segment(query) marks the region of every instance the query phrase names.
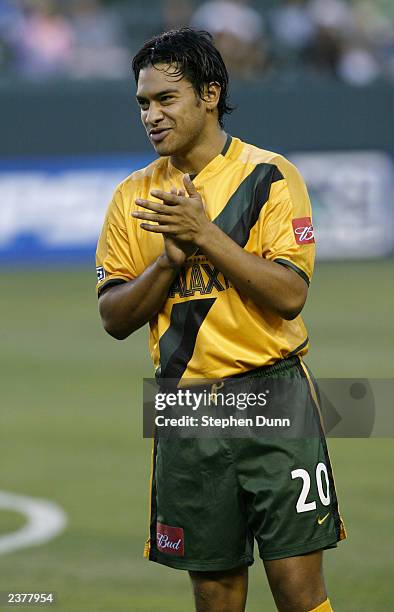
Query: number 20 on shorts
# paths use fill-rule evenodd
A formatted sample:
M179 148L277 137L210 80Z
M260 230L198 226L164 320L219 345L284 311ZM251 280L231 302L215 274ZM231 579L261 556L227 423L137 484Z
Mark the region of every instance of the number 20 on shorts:
M310 490L311 477L307 470L301 468L291 471L291 479L302 478L303 484L296 506L297 513L300 513L315 510L317 509L316 501L306 501ZM320 500L324 506L328 506L330 502L329 480L326 465L321 462L317 464L315 474L317 488ZM323 485L323 475L324 473L325 487Z

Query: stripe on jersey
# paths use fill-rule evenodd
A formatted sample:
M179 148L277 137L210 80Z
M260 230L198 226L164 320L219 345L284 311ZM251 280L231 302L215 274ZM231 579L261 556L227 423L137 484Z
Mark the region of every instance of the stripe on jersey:
M243 247L248 243L250 232L256 223L260 214L261 210L268 199L271 186L272 183L285 178L274 164L260 163L254 169L240 184L218 216L212 222L236 242L239 246ZM202 255L201 251L199 250L193 255Z
M198 299L180 303L174 304L172 308L170 324L167 330L161 337L159 341L160 353L160 367L157 376L165 378L169 378L180 379L187 368L187 365L193 354L198 332L204 320L217 298L208 298L206 299Z

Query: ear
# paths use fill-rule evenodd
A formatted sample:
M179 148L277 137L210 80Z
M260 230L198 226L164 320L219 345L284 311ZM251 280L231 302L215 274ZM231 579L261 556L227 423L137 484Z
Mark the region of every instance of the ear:
M205 86L204 96L204 100L206 104L208 110L212 111L216 109L219 101L221 90L220 84L216 82L212 82Z

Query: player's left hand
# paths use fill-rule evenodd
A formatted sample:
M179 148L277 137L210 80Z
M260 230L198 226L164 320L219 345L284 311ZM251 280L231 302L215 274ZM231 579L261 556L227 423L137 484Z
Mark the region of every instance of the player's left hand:
M199 245L199 238L203 235L206 228L210 222L205 212L204 204L200 195L196 189L188 174L184 174L183 181L188 197L183 192L182 195L174 193L174 190L170 193L159 190L152 190L150 194L163 202L159 203L143 199L136 199L136 204L150 212L144 212L136 211L132 213L133 217L151 222L156 222L157 226L150 223L141 223L141 228L147 231L164 234L175 238L183 243L191 243L197 246Z

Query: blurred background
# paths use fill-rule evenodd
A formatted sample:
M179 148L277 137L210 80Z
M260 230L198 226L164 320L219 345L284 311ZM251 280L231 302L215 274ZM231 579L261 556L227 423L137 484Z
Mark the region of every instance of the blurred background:
M105 335L98 318L95 291L95 244L111 194L119 181L155 157L139 120L130 65L132 56L147 38L165 29L187 25L212 32L230 70L232 102L238 107L226 122L227 131L257 146L283 153L296 163L306 179L313 205L319 255L304 317L312 339L308 362L318 377L393 378L394 244L393 168L394 10L393 0L271 0L253 1L129 0L0 0L0 263L2 284L0 373L1 383L0 439L0 592L56 592L58 610L182 612L193 609L187 575L143 561L142 552L147 530L151 441L142 439L142 378L152 376L145 328L121 344ZM330 448L349 540L326 554L326 577L334 608L342 612L391 612L391 568L393 543L390 526L392 440L373 436L369 439L330 439ZM248 612L274 609L260 562L252 568ZM26 533L44 531L57 511L59 534L28 547Z

